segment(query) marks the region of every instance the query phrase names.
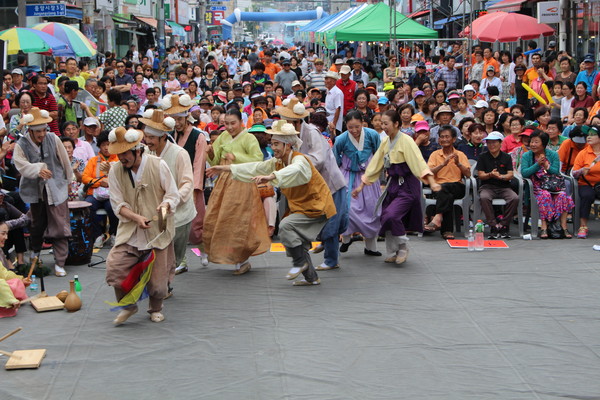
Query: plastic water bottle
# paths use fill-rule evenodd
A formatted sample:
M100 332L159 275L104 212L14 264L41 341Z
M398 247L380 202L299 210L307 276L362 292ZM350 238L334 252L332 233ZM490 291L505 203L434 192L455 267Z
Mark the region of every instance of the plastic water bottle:
M78 278L78 275L74 275L74 286L76 294L81 298L81 292L82 290L81 285Z
M37 294L38 290L38 283L35 275L32 275L31 278L31 283L29 287L30 292L34 295L35 294Z
M478 220L476 225L475 228L475 234L474 247L476 251L483 251L484 249L484 225L482 221Z
M468 251L474 251L475 249L475 239L474 234L472 229L470 229L468 235L467 239L468 241Z

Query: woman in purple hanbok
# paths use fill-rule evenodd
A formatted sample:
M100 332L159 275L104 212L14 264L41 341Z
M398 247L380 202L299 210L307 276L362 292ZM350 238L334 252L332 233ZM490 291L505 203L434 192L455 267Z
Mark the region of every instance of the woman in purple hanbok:
M359 232L363 235L365 243L364 255L381 256L376 247L378 233L381 227L380 214L376 209L377 201L381 194L380 185L370 185L354 198L351 197L351 191L360 186L362 177L370 160L380 146L380 136L375 130L363 127L363 115L357 111L350 111L345 117L346 126L348 130L335 139L334 152L338 164L348 183L348 196L349 222L347 230L342 234L342 244L339 252L346 252L352 242L351 238L353 233Z
M363 176L361 185L352 192L352 197L357 197L366 185L371 185L379 182L380 173L385 167L388 177L386 188L384 192L377 203L377 209L381 204L381 234L385 235L387 256L384 262L402 264L407 260L408 252L406 231L423 232L423 217L421 205L421 189L419 179L428 184L435 193L442 188L435 180L433 174L425 162L418 147L411 137L400 132L401 121L399 116L393 109L382 114L382 126L387 135L383 140L379 148L370 161Z

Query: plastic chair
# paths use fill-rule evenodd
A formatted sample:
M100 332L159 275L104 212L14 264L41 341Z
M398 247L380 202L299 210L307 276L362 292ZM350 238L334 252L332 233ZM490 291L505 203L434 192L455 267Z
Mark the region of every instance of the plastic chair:
M570 171L569 176L571 180L572 184L573 192L573 196L575 204L575 208L573 212L573 226L574 234L576 235L580 227L580 210L581 206L580 202L581 202L579 194L578 185L578 179L573 176L573 171ZM596 207L600 206L600 199L595 199L592 206Z
M513 175L518 182L518 206L517 210L518 220L518 226L519 236L522 237L524 233L524 225L523 221L524 217L523 208L523 203L524 183L522 177L518 173ZM476 177L478 176L478 172L476 169L476 163L472 167L472 175L474 184L473 189L474 215L474 222L481 218L482 212L479 194L480 183ZM498 198L492 200L492 206L506 206L506 201Z
M472 178L462 178L465 185L465 196L459 199L455 199L453 203L453 224L456 220L455 209L457 206L461 208L463 219L463 224L462 233L466 238L468 235L470 224L470 210L472 202L472 195L471 188L473 184L472 182ZM425 187L421 182L422 192L422 207L424 214L427 206L435 206L437 200L435 198L427 197L433 194L432 190L428 187Z

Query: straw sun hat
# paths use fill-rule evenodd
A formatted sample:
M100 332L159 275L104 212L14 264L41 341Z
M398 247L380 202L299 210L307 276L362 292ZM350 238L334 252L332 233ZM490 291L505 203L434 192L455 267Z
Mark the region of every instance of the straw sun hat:
M173 94L172 95L168 95L163 98L160 103L161 107L166 115L172 115L183 114L180 116L185 116L190 109L195 104L192 100L188 94L181 95Z
M30 127L48 124L53 120L50 116L48 110L41 110L36 107L30 109L30 113L23 116L22 119L25 124Z
M161 109L150 109L143 112L143 117L138 120L145 125L144 132L156 136L162 136L168 132L173 131L175 127L175 120L171 117L165 116L165 112Z
M297 120L306 118L310 113L306 109L304 105L296 98L287 99L282 102L282 106L277 106L276 111L282 118L290 120Z
M120 154L132 149L141 143L143 137L143 133L142 131L131 128L127 130L123 127L119 127L114 129L110 132L108 136L109 140L109 147L108 149L111 154Z

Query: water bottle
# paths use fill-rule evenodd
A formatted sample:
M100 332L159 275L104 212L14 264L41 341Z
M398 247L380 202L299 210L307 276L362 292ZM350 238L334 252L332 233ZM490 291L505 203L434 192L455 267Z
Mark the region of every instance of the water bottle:
M74 285L75 291L79 298L81 299L81 292L82 290L81 285L78 278L78 275L74 275Z
M475 249L475 239L474 234L472 229L470 229L468 235L467 239L468 241L468 251L474 251Z
M482 221L478 220L476 225L475 228L475 235L474 246L476 251L483 251L484 249L484 225Z
M29 289L32 294L33 295L37 294L38 290L38 285L35 274L34 276L33 274L31 277L31 283L29 287Z

